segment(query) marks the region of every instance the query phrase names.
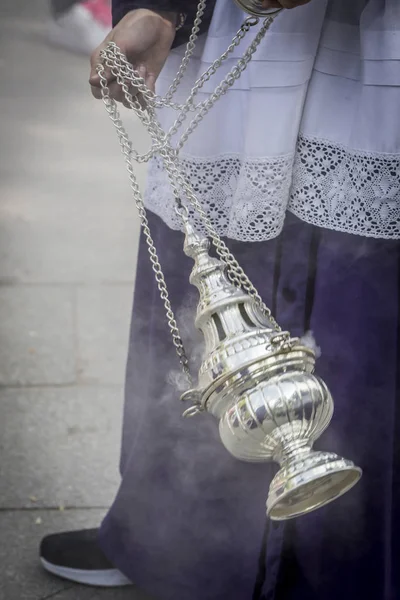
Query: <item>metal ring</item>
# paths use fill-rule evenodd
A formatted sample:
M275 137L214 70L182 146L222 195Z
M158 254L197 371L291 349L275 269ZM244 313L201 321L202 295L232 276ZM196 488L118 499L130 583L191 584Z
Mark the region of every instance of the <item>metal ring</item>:
M202 413L203 412L201 408L199 406L195 405L193 405L186 410L184 411L183 416L185 418L191 418L196 416Z
M259 18L255 16L251 16L247 18L246 17L245 23L251 27L252 27L258 24L259 22Z
M179 205L176 201L175 207L175 211L178 216L183 220L186 220L189 216L189 210L187 206L181 203Z

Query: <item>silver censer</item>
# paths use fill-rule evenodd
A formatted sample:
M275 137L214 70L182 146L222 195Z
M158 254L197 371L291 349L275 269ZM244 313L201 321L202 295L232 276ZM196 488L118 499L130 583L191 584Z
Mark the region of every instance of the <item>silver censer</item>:
M183 393L182 400L193 403L185 414L189 416L206 410L219 420L220 437L227 450L238 459L251 462L277 461L281 467L271 483L267 504L267 514L274 520L286 520L312 511L329 503L353 487L361 476L361 470L350 461L331 453L313 451L312 446L331 421L333 410L332 397L325 383L314 374L315 356L313 351L296 340L281 335L251 297L231 283L227 277L225 263L209 255L209 240L198 236L186 219L184 252L196 262L189 281L198 288L200 295L195 324L205 337L205 350L198 376L198 387Z
M195 324L205 337L205 349L196 387L184 393L181 399L191 404L184 414L190 416L206 411L218 419L221 440L229 452L238 459L251 462L277 461L281 467L271 484L267 504L267 514L274 520L283 520L302 515L325 505L349 490L361 478L361 470L350 461L331 453L313 451L312 445L329 424L333 413L333 401L325 383L314 374L315 354L311 349L281 330L248 278L228 250L181 172L177 158L180 145L174 148L168 143L169 135L163 131L156 117L156 107L165 105L177 109L180 114L172 131L177 130L193 107L193 99L202 86L261 17L266 17L249 47L216 89L211 102L196 105L202 117L243 72L280 9L272 11L265 10L257 0L235 0L239 7L254 16L247 19L224 54L201 76L184 105L172 105L170 101L180 82L194 48L193 41L198 36L194 27L192 34L192 44L165 99L153 95L117 46L111 41L102 52L102 61L97 70L101 80L103 101L116 129L128 170L133 195L138 210L175 348L186 375L190 378L188 361L169 299L168 292L148 223L144 204L131 162L133 158L143 162L160 152L177 200L183 194L202 220L221 260L209 256L209 240L196 234L188 220L188 212L177 210L183 220L186 237L184 250L195 262L190 281L200 292ZM126 101L148 129L153 141L152 150L142 157L134 153L114 102L111 98L105 73L105 65L110 68L124 91ZM146 101L146 112L141 104L129 91L132 85L139 90ZM182 137L182 145L200 121L196 115ZM207 0L199 0L196 23L200 22Z

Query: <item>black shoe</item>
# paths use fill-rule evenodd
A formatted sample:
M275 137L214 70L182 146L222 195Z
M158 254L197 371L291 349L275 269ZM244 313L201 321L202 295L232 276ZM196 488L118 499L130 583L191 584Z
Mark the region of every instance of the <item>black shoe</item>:
M40 550L40 557L43 567L51 573L62 578L88 585L103 587L114 587L132 585L131 581L112 565L103 553L98 542L98 529L92 529L51 535L44 538L41 543Z

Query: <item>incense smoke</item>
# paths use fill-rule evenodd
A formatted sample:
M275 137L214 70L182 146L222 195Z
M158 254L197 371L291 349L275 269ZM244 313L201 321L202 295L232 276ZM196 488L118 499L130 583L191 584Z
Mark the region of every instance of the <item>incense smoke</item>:
M195 326L195 321L198 298L198 294L194 292L187 295L182 305L177 312L176 316L189 361L190 369L193 377L195 377L200 366L204 351L204 341L202 336ZM188 387L188 380L182 370L178 368L169 371L167 377L167 383L180 392L184 392Z
M320 348L317 344L314 335L312 331L308 331L300 338L300 342L305 346L309 348L315 353L316 357L316 358L320 358L322 353Z

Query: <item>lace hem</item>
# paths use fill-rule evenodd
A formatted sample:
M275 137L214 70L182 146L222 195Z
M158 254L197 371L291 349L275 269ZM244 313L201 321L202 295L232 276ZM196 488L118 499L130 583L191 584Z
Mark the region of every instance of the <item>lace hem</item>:
M225 155L204 159L191 157L180 160L197 196L220 235L243 241L258 241L277 237L283 226L290 189L293 155L282 156L275 158L248 159L244 160L239 155ZM160 159L155 159L150 163L148 182L145 198L146 206L161 217L173 229L180 229L180 221L174 210L174 202L167 176ZM191 212L191 217L198 230L202 228L196 213Z
M320 227L371 237L390 239L400 239L400 154L381 154L350 150L345 147L333 144L327 141L303 136L299 138L297 152L293 169L293 183L289 206L289 210L301 219Z
M306 222L326 228L371 237L393 239L400 238L400 155L366 153L350 150L323 140L300 136L296 156L290 155L252 159L233 154L207 158L185 157L181 162L198 197L219 233L224 236L242 241L262 241L276 237L281 231L287 209ZM167 177L159 158L150 163L146 200L147 207L158 215L173 229L180 229L179 219L174 210L174 203ZM192 217L196 226L201 229L197 216L193 213Z

